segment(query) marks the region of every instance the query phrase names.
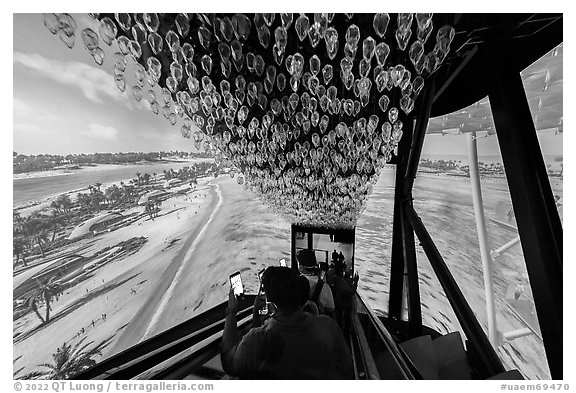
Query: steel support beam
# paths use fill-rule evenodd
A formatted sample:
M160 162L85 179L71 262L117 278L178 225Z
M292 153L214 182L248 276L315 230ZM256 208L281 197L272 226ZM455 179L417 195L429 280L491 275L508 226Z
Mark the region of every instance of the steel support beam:
M407 210L413 228L444 291L452 307L468 341L467 349L477 356L482 370L486 374L481 376L487 378L505 371L505 370L499 358L479 323L446 264L427 231L421 220L413 209Z
M405 263L405 241L407 237L405 233L406 227L404 220L403 204L404 198L404 172L407 160L406 157L409 151L412 137L411 133L405 133L399 144L399 161L396 168L396 173L394 203L392 243L390 283L388 317L394 320L400 320L402 312L402 305L404 294L404 276L406 268Z
M563 230L552 191L520 74L514 70L510 70L505 64L499 64L490 91L489 97L505 169L521 242L546 352L549 368L553 379L563 379Z
M467 139L470 174L470 178L477 231L483 271L484 285L489 340L494 348L498 347L496 312L494 298L492 265L493 263L490 253L486 225L478 164L478 160L476 136L476 132L471 132L466 135Z
M513 247L517 244L520 243L520 237L518 236L513 239L502 246L490 252L490 255L493 260L497 258L509 249Z
M418 165L428 122L435 88L435 80L433 76L423 91L419 104L418 116L413 131L405 135L399 146L399 155L400 159L397 165L396 174L392 255L389 307L389 316L396 319L400 320L402 311L402 303L405 288L408 307L408 315L410 335L416 337L422 334L422 321L421 304L419 288L418 271L413 230L407 216L406 209L412 209L412 188Z

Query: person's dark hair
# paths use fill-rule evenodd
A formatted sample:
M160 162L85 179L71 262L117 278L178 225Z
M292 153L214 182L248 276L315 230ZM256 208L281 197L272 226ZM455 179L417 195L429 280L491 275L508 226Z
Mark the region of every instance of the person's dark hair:
M287 267L271 266L265 270L263 277L263 282L268 300L272 302L282 311L287 313L291 313L295 311L303 305L302 300L302 283L298 274L292 269Z
M310 294L310 284L307 278L303 275L298 275L298 286L300 290L300 297L301 295L300 301L302 306L306 303L309 298Z
M297 259L300 265L307 268L314 268L318 265L317 264L316 256L313 250L307 249L303 249L297 252Z

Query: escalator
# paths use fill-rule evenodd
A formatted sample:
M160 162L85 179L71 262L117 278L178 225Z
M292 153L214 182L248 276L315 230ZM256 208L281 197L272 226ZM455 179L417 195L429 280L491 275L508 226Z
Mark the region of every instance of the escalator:
M200 380L231 379L222 369L219 353L226 313L225 302L193 318L108 358L75 377L82 380L95 379L126 380L130 379L145 380ZM377 316L364 302L360 296L356 295L351 327L346 338L352 354L355 378L361 380L393 380L437 378L436 374L432 374L422 366L425 350L421 347L414 353L407 350L415 339L405 340L402 334L406 327L401 324L391 325L386 318ZM250 329L252 320L252 306L255 296L249 294L241 300L237 316L239 332L242 336ZM426 337L433 337L435 342L441 336L431 329L425 328Z

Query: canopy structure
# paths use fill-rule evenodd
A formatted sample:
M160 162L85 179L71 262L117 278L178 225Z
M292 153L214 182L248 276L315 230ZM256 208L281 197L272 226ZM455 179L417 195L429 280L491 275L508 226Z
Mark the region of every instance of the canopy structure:
M138 203L139 205L143 205L147 203L151 198L155 198L166 194L168 192L164 190L154 190L144 195L139 199Z
M181 119L183 136L194 139L195 145L213 154L218 164L238 169L237 181L256 192L265 204L294 224L352 229L381 170L387 162L397 162L398 146L403 134L411 131L422 93L432 81L436 87L432 116L441 116L477 102L487 95L488 78L504 63L519 72L550 50L550 44L557 39L560 15L520 14L386 14L285 13L227 14L119 14L90 14L99 23L97 29L84 28L81 33L83 44L98 64L103 64L102 44L116 46L114 77L119 90L130 90L136 100L146 99L154 113L161 113L174 125ZM45 14L45 26L68 46L74 45L77 23L69 14ZM479 122L467 128L456 121L459 130L487 128L489 123L478 107ZM456 125L451 123L434 128L440 132ZM163 90L160 95L152 88L157 85Z
M167 180L164 184L163 187L167 189L171 187L171 186L180 182L180 179L175 178Z
M532 114L535 127L537 131L552 130L563 133L563 45L559 45L527 68L522 73L522 78ZM496 133L489 101L487 97L472 105L452 113L429 119L427 134L448 134L474 132L486 132L489 136Z
M89 233L94 225L117 219L123 217L122 213L113 212L111 213L107 213L101 214L86 221L77 226L71 233L68 237L68 240L70 240L81 237Z

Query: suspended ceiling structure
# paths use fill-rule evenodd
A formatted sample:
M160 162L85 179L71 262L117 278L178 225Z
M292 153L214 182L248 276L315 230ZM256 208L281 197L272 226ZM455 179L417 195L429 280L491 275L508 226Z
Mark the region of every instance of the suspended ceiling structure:
M405 132L411 132L419 95L434 77L437 89L428 133L494 131L483 82L505 62L522 71L549 50L549 43L524 48L522 37L553 34L558 16L457 14L341 14L327 13L305 14L143 14L91 14L99 28L78 27L74 18L68 14L44 14L45 26L71 48L79 38L97 64L103 64L105 53L114 53L114 76L117 87L148 103L155 114L161 113L173 124L180 123L183 136L192 139L196 147L211 152L218 163L234 168L237 181L255 192L268 206L294 224L341 228L353 228L381 169L397 155L397 146ZM524 72L537 129L562 129L562 60L562 46L548 55L544 64L533 65Z

